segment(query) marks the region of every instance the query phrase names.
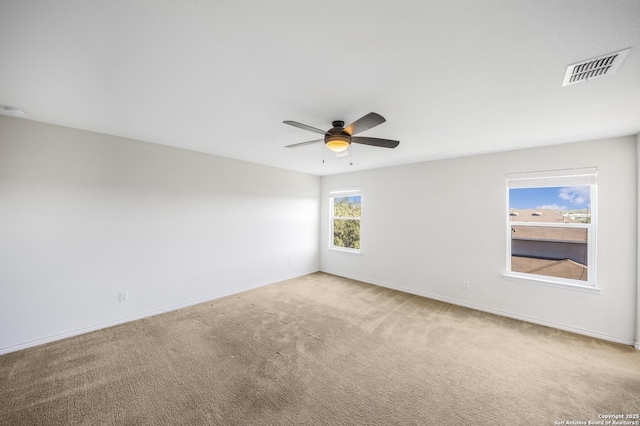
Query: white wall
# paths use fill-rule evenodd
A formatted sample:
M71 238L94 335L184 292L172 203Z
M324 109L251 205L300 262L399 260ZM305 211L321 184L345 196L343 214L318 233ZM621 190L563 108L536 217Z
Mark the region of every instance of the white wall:
M325 177L321 178L321 270L458 304L628 344L634 341L636 316L636 255L637 221L636 136L625 137L415 164ZM506 203L505 174L515 172L562 169L598 166L599 217L598 221L597 284L604 291L594 294L510 280L502 277L506 262ZM329 250L328 195L330 189L357 186L362 189L361 255ZM463 290L463 280L470 281L470 290Z
M315 271L319 270L319 177L137 141L0 116L0 354L51 340ZM121 291L129 292L129 302L120 303L118 297Z
M636 172L638 195L638 204L636 212L637 216L638 224L637 255L636 270L636 278L637 282L636 295L636 326L634 347L640 350L640 270L637 268L640 263L640 171L637 167ZM640 134L636 135L637 143L637 165L640 165Z
M624 343L639 339L640 316L636 317L636 283L638 190L636 136L423 163L320 178L313 176L153 144L0 116L0 353L83 332L319 270L324 271L472 307ZM505 173L591 166L599 167L598 286L604 290L598 295L502 279L505 266ZM328 250L328 191L333 188L361 186L363 195L362 255ZM127 291L131 300L120 304L118 293ZM471 282L471 290L462 290L463 279Z

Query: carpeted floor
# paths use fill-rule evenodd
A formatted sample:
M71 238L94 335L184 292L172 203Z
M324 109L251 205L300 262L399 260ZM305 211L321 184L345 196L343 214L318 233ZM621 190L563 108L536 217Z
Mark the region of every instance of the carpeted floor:
M0 356L0 423L4 425L472 425L552 425L556 422L599 420L599 415L640 413L640 350L467 309L318 272L316 273L177 311Z

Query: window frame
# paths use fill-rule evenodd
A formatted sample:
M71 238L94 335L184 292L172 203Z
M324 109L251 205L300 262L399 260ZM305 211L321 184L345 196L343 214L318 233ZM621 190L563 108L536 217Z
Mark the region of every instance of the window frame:
M362 246L362 193L360 188L347 188L343 189L336 189L330 190L329 195L329 249L332 250L346 252L356 254L361 254ZM334 244L334 219L343 220L357 220L360 224L360 238L359 242L360 248L358 249L336 246ZM335 211L334 206L334 198L352 197L356 196L360 197L360 204L361 208L360 217L355 217L347 216L349 217L334 216Z
M505 211L506 223L506 267L502 277L521 281L590 292L598 292L602 291L597 286L597 237L597 167L586 168L518 173L511 173L506 175L506 207ZM541 275L511 270L512 260L512 226L576 228L587 229L587 281L578 280L547 275ZM591 217L590 223L563 223L514 221L510 220L510 189L527 188L569 187L572 186L590 186L590 205Z

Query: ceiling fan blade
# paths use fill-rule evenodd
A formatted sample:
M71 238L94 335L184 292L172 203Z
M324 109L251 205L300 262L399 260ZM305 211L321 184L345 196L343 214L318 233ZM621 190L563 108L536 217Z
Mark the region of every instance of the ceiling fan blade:
M385 118L378 114L373 112L371 112L352 123L343 130L350 135L355 135L385 122Z
M304 142L294 144L286 146L284 147L287 148L293 148L306 145L312 144L320 142L324 142L324 140L322 139L320 140L315 140Z
M294 121L286 120L288 121L283 121L284 124L287 124L295 127L314 132L324 135L326 132L322 130L300 123Z
M398 146L400 142L395 140L383 139L379 138L363 137L352 137L352 143L355 143L367 145L379 147L394 148Z
M349 155L349 149L346 149L346 150L338 152L335 152L336 157L341 158Z

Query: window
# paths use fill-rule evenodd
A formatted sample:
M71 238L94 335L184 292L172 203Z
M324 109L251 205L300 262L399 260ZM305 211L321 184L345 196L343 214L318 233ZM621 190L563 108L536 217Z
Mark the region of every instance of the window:
M579 169L511 174L507 175L507 198L508 202L507 221L507 276L551 283L575 285L586 287L595 287L596 189L597 168Z
M330 248L358 253L360 252L361 208L361 196L359 190L337 190L330 192Z

